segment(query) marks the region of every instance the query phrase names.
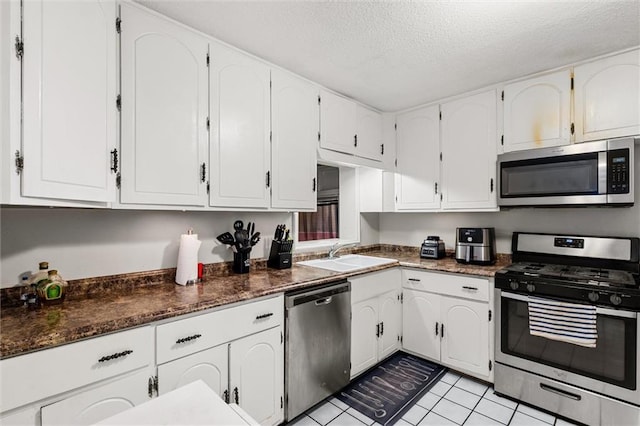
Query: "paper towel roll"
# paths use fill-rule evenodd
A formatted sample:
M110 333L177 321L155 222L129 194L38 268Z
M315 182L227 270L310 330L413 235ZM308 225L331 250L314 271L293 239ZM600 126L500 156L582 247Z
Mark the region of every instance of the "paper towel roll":
M202 242L197 239L197 234L181 234L177 264L176 281L177 284L185 285L190 281L196 282L197 277L198 251Z

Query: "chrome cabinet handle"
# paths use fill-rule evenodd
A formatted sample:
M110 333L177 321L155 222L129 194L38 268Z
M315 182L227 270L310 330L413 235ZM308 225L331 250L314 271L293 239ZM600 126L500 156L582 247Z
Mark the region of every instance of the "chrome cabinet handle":
M175 344L179 344L183 343L200 338L201 336L202 338L201 334L197 334L183 338L178 339Z
M259 320L264 319L270 317L274 315L273 313L266 313L268 314L264 314L256 316L256 320Z
M130 354L134 352L131 350L126 350L121 352L120 352L112 354L113 355L104 356L97 361L100 363L108 361L129 355Z

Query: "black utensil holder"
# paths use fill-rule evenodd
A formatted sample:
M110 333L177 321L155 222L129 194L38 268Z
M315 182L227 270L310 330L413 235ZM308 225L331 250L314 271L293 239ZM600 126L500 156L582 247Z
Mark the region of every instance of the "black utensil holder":
M233 267L232 268L233 272L241 274L250 272L250 251L246 251L244 252L240 252L234 253Z
M272 242L270 254L267 263L268 267L276 269L284 269L291 268L292 262L292 253L288 251L283 252L283 242L274 240Z

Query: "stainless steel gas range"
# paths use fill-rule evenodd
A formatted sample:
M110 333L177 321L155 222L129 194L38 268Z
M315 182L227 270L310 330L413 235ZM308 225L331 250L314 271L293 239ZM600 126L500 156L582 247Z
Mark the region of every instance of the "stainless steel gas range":
M498 272L495 279L496 320L495 391L589 425L640 425L640 354L637 346L640 341L639 313L640 309L640 269L639 256L640 238L613 238L525 233L514 233L512 241L512 265Z

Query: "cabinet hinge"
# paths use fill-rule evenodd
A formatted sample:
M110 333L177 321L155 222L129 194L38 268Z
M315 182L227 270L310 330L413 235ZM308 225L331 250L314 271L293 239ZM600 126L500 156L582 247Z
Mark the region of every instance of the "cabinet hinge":
M116 31L119 35L121 32L121 22L122 22L120 17L117 17L115 23Z
M501 100L504 101L504 89L501 93Z
M571 129L570 127L571 135L574 135L575 131L575 124L573 123L571 123Z
M501 145L504 146L504 135L501 135Z
M206 127L207 131L210 131L210 119L211 118L207 117L206 122Z
M316 186L317 186L316 182L316 178L314 177L312 180L312 191L315 192L316 192Z
M574 90L574 78L572 75L570 82L570 90Z
M397 130L397 123L395 123L394 126L394 130L398 131Z
M111 153L111 165L110 170L115 173L118 173L118 153L117 149L113 149L110 153Z
M400 301L402 305L403 302L403 294L401 291L400 296Z
M23 57L24 53L24 44L22 40L19 36L16 36L15 41L15 45L14 45L16 53L16 58L21 61Z
M394 164L395 162L395 167L399 166L398 165L398 161L396 157Z
M493 193L494 187L494 180L492 177L490 180L490 193Z
M442 113L440 110L439 115L439 120L442 120Z
M442 157L442 152L439 153L439 158L442 163L443 155Z
M321 134L322 133L318 132L318 142L320 142L321 138Z
M119 172L116 176L116 188L120 189L121 187L121 175Z
M490 309L488 312L488 321L491 321L492 319L492 312Z
M210 194L210 185L209 181L207 181L206 188L207 195L208 194Z
M15 161L16 173L20 175L23 170L24 166L24 159L19 150L16 150L15 155Z
M318 95L318 105L322 104L321 103L321 97L322 96Z
M283 334L281 331L281 344L283 344Z
M400 338L400 342L402 345L403 341L403 337L401 334Z
M284 400L282 396L281 395L280 401L281 399L281 409L283 408L284 404Z
M269 138L270 143L272 143L272 131L270 131Z
M154 390L153 384L154 382L153 377L149 377L147 387L147 391L149 398L152 398L153 396L153 388Z
M270 171L267 171L266 174L266 187L269 188L270 186Z
M443 195L441 190L440 196L440 200L442 203L443 199Z
M358 145L358 139L357 141L358 137L356 133L354 136L354 147L357 147Z
M384 155L384 144L381 144L381 155Z
M159 380L158 376L154 376L154 387L156 395L157 397L159 394Z
M121 99L121 95L119 94L116 99L116 107L118 111L121 111L122 102Z
M210 65L210 57L209 53L207 53L206 58L206 64L208 68Z
M489 360L489 371L493 370L492 369L492 362L493 361Z

